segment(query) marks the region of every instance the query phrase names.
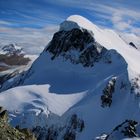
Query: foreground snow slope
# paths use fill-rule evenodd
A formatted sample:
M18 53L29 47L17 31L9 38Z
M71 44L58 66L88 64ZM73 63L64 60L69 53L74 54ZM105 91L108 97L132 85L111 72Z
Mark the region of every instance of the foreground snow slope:
M48 116L51 113L53 113L59 116L60 116L85 96L85 92L79 93L75 93L62 95L54 93L50 93L49 89L49 85L41 85L39 86L35 85L31 85L33 86L28 86L18 87L14 89L9 90L5 92L1 93L0 102L4 107L8 108L9 112L10 110L12 114L17 117L15 120L17 121L15 125L19 124L26 127L31 127L35 125L39 122L43 124L41 125L46 125L45 121L44 119L42 123L40 119L33 120L41 114L43 115L44 114ZM21 116L18 119L18 115L21 113L26 115L25 118L23 117L22 119L27 119L22 125L22 122L24 120L19 120ZM27 115L25 114L30 114L29 116Z
M60 125L63 129L59 133L57 139L62 140L64 135L64 128L66 132L69 118L74 114L77 114L80 119L84 120L85 126L84 130L80 133L75 130L77 140L91 140L103 133L110 133L111 130L126 119L133 119L139 122L140 108L139 103L140 105L139 97L136 97L135 92L135 88L132 93L131 79L137 77L133 84L133 89L138 83L137 90L137 95L139 91L140 78L139 74L140 66L138 62L140 59L140 53L135 49L128 46L113 30L101 29L86 19L80 16L75 15L69 17L66 21L61 24L60 31L59 33L65 38L72 33L67 31L75 29L81 29L81 33L87 29L96 41L86 44L84 49L89 49L91 44L96 45L94 49L100 52L101 45L105 48L105 52L101 55L101 58L94 62L93 66L85 67L80 63L73 63L69 60L64 59L64 54L58 56L52 61L52 54L47 49L52 42L48 45L38 58L33 64L30 70L16 81L6 84L5 89L8 84L13 84L14 88L5 91L0 94L0 105L1 105L8 109L11 116L11 123L15 125L19 124L20 126L25 127L45 126L47 129L53 125L53 128L60 129ZM111 95L112 101L110 107L102 107L102 102L101 98L108 83L112 83L112 78L116 79L113 95ZM72 55L73 58L77 59L81 53L76 50L69 50L68 54ZM64 43L68 42L71 43L69 38L60 43L59 46L53 48L52 52ZM79 30L73 31L76 32L77 38L82 37L78 34ZM14 86L20 84L19 88ZM47 130L46 131L46 135L48 135ZM58 38L54 38L58 41Z

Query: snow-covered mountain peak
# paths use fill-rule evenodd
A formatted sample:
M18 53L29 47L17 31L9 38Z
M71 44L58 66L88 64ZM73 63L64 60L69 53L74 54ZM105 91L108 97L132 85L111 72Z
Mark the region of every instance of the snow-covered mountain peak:
M100 33L100 29L94 24L92 22L85 18L79 15L72 15L68 17L65 21L60 24L60 31L63 30L67 31L70 30L75 29L73 28L83 29L81 28L86 29L89 31L96 32L98 32L99 31Z
M94 28L99 29L98 27L89 20L82 16L78 15L73 15L69 16L66 20L67 21L71 21L77 23L79 26L87 29L90 30Z
M139 58L140 60L140 55L139 51L129 45L124 39L122 39L120 35L119 35L114 31L110 29L102 29L97 26L87 19L81 16L77 15L73 15L69 17L68 17L66 21L64 23L66 22L68 24L70 22L76 23L79 27L79 28L83 28L88 30L92 32L94 36L95 40L107 49L109 50L112 49L116 50L116 51L122 55L128 64L128 68L132 70L137 73L139 73L140 66L139 65L137 61ZM133 57L134 56L136 57Z
M9 44L2 47L0 52L1 54L12 55L24 55L25 53L22 48L23 47L17 46L19 45L12 43L14 44Z
M140 58L140 52L130 46L116 33L112 30L105 29L101 29L86 19L80 16L74 15L65 20L60 26L60 30L54 34L53 38L27 72L22 74L11 81L5 82L2 86L1 91L12 87L12 88L0 94L0 105L3 105L11 114L11 122L15 125L19 124L22 127L27 126L31 128L37 126L36 131L39 139L74 140L84 140L86 139L91 140L103 133L111 133L113 128L128 119L133 120L140 121L140 108L139 106L140 102L139 98L140 94L140 75L138 75L140 68L138 61ZM132 132L134 127L130 120L130 125L128 125L128 130L132 125ZM129 137L130 132L128 132L127 137ZM38 128L38 126L42 127L44 128ZM117 131L114 132L115 136Z
M65 20L69 21L80 22L87 22L92 24L93 23L84 17L80 15L72 15L66 18L68 19Z

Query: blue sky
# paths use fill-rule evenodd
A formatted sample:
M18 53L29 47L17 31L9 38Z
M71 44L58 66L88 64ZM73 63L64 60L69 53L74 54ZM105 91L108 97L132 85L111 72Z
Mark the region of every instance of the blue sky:
M31 45L36 47L36 51L39 51L41 47L45 45L51 38L53 33L58 29L58 25L62 22L69 16L75 14L81 15L87 18L99 26L107 28L111 28L117 31L132 33L140 35L140 0L0 0L0 42L17 42L23 45L28 46L28 50L30 50L29 46Z

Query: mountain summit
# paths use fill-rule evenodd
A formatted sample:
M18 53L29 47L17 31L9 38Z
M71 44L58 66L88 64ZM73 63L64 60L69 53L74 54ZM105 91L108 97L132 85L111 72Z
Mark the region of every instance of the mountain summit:
M28 71L15 78L4 83L1 89L2 93L0 95L0 105L5 107L9 112L11 120L11 124L15 126L18 125L21 127L29 127L35 133L39 140L49 139L56 140L91 140L95 139L102 140L110 140L114 138L117 140L121 140L124 138L139 137L139 124L140 120L139 116L140 114L139 107L140 99L139 101L140 89L139 87L140 83L140 77L138 60L140 59L140 54L138 50L128 45L118 34L111 30L105 29L101 29L83 17L76 15L68 17L64 22L60 24L60 29L54 35L52 39Z

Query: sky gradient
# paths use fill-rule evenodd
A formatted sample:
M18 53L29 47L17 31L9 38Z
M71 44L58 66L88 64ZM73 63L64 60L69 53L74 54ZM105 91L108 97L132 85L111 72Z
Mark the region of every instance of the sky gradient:
M94 23L104 28L110 28L115 30L119 32L132 33L140 37L140 0L82 0L0 0L0 40L1 44L6 43L18 43L26 47L26 50L33 53L39 53L51 38L53 33L58 29L58 25L65 20L68 16L77 14L86 17ZM33 46L36 49L32 49Z

